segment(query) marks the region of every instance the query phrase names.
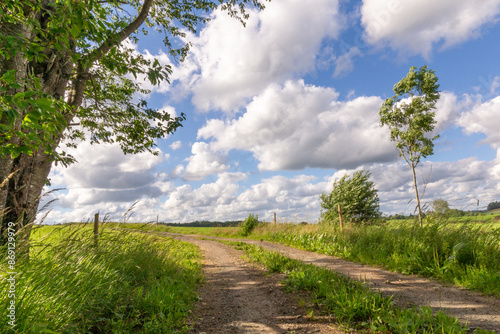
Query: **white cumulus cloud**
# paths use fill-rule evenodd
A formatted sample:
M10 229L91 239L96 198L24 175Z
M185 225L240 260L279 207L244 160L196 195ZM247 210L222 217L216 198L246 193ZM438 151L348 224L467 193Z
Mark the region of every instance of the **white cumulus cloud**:
M462 114L458 122L467 134L478 133L482 133L486 135L486 139L482 142L490 144L494 148L500 148L500 120L499 116L500 104L500 96L496 97L483 103L478 103L470 110Z
M183 185L178 187L170 193L169 198L160 206L163 210L162 215L163 219L174 221L186 222L198 220L227 220L234 219L235 212L230 209L233 202L236 199L239 188L238 182L246 178L245 173L229 173L225 172L220 174L215 182L204 184L198 188L194 189L189 185Z
M213 150L209 144L202 142L197 142L192 145L192 156L186 159L188 162L187 166L181 170L183 180L188 181L194 181L201 180L209 175L216 174L226 171L230 166L226 164L225 160L226 160L225 156Z
M177 150L181 148L182 146L182 142L178 140L178 141L173 142L170 146L171 149L173 150Z
M87 141L79 144L77 148L68 150L79 162L65 168L60 165L53 167L49 177L53 188L65 188L64 191L55 192L43 198L42 205L49 200L57 198L55 213L60 209L70 209L68 213L51 214L51 219L58 221L80 221L92 213L98 211L112 214L126 209L136 201L156 198L168 193L172 187L166 174L157 172L155 168L165 160L165 155L160 153L156 156L149 153L142 153L135 155L124 155L119 146L115 144L90 145Z
M189 40L193 43L192 54L188 61L196 64L199 69L188 80L193 92L193 102L201 111L216 108L226 111L231 111L239 106L247 99L258 93L270 83L283 81L290 78L294 74L300 74L314 69L316 56L321 47L321 42L326 38L336 38L340 29L338 9L338 0L315 0L314 4L301 0L274 0L266 5L266 9L261 12L250 10L250 18L244 28L239 22L229 17L224 12L216 11L212 16L212 21L201 32L199 37L192 36Z
M490 22L496 21L500 12L500 0L441 0L437 1L433 0L363 0L361 11L361 22L365 29L365 38L367 42L376 45L389 45L396 50L403 50L411 54L420 54L427 57L431 54L433 47L437 44L445 48L479 36L482 26Z
M397 156L394 146L389 140L388 130L379 126L379 111L382 101L380 97L360 97L346 102L337 100L338 94L334 89L307 85L301 81L287 81L284 86L271 85L248 105L245 115L231 121L211 120L198 131L198 137L206 139L213 138L211 145L214 149L225 151L236 149L251 151L259 162L259 169L264 170L296 170L308 167L331 168L353 167L370 162L381 162L394 160Z

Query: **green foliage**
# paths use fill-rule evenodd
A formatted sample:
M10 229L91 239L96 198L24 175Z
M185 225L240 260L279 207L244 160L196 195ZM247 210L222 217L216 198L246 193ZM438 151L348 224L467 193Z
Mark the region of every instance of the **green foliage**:
M449 209L445 211L445 215L443 216L451 218L452 217L460 217L465 216L466 213L462 210L456 209Z
M391 140L395 142L401 156L410 164L416 166L420 161L421 157L426 157L433 154L434 143L432 142L439 137L436 136L430 138L425 135L432 132L436 123L434 110L436 102L439 98L439 87L435 73L426 66L422 66L417 72L416 67L411 67L409 73L399 82L392 88L395 94L392 98L387 98L380 109L380 122L382 126L389 126L390 132Z
M442 199L435 199L432 204L433 208L434 212L433 211L434 216L444 218L456 217L460 217L465 215L465 212L461 210L457 209L450 209L447 201L446 201Z
M440 215L444 215L446 211L450 209L449 206L448 202L442 199L437 199L435 200L434 200L432 205L435 213Z
M0 77L0 118L2 121L0 124L0 157L9 155L14 158L18 157L21 153L30 154L35 150L42 146L45 151L58 155L53 151L52 146L55 142L52 134L63 131L67 127L67 123L62 113L69 109L64 101L55 99L51 96L42 92L39 78L30 77L22 82L16 77L15 70L9 70ZM18 113L18 110L25 110L23 114ZM23 87L22 91L19 90Z
M257 215L249 214L249 215L246 220L245 220L241 226L241 232L243 236L247 236L250 235L258 224L258 217Z
M56 154L55 150L63 136L66 142L73 146L90 134L90 141L94 143L119 143L124 153L136 153L146 151L156 154L155 139L164 137L177 129L185 118L184 113L175 118L165 110L149 108L144 100L137 98L137 93L146 94L150 92L129 78L139 79L154 86L169 80L172 69L170 65L162 65L158 60L141 54L122 42L128 37L133 43L153 30L160 34L172 60L184 60L189 50L189 45L181 39L189 32L194 33L209 20L208 14L219 6L229 14L244 23L248 16L244 6L264 8L260 0L192 0L182 1L162 0L130 1L125 4L121 1L67 0L54 1L38 0L2 0L0 6L0 156L16 158L21 153L30 154L41 149L52 154L65 164L73 161L71 157ZM76 117L80 127L70 126L71 120ZM77 87L79 80L84 84Z
M447 316L440 311L433 315L432 309L427 307L418 307L410 309L402 309L396 306L391 299L383 296L379 293L371 290L361 282L355 281L330 270L311 265L307 265L300 261L291 259L276 252L267 251L259 247L242 243L235 243L236 248L244 250L250 260L263 264L271 272L285 273L286 275L282 283L288 291L307 291L311 293L313 303L331 318L346 328L355 328L372 332L391 333L467 333L465 326L461 325L457 319Z
M92 229L83 227L44 227L33 231L31 239L32 244L29 261L20 258L16 264L16 333L136 333L139 327L144 333L163 333L186 332L185 320L197 298L196 290L201 279L200 251L193 245L167 238L122 231L117 232L105 229L100 231L98 248L93 245ZM3 278L0 283L0 316L7 319L8 284ZM6 321L1 321L0 332L11 333ZM2 277L8 271L3 263L1 269Z
M344 175L341 179L334 182L332 192L328 194L323 193L320 195L321 207L326 210L323 214L323 220L330 221L335 220L338 216L338 205L340 204L343 216L348 220L355 222L365 222L380 217L378 191L374 186L373 182L368 180L371 174L367 171L362 170L355 173L351 178L348 174Z
M415 170L421 159L433 154L434 150L434 142L440 135L429 137L436 125L435 114L433 110L439 98L439 90L438 79L434 72L426 66L423 66L417 71L416 67L411 67L409 73L393 87L394 96L386 99L380 109L380 126L387 126L390 130L390 137L391 141L395 142L400 155L412 169L417 205L419 221L422 227L422 215L416 177Z
M500 209L500 202L496 201L494 202L492 202L488 204L487 209L489 211L495 210L496 209Z

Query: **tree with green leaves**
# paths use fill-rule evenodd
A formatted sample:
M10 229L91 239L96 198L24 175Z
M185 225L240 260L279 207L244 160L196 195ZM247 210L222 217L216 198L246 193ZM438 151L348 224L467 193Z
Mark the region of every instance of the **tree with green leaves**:
M499 201L495 201L490 203L489 203L487 207L487 210L490 211L498 209L500 209L500 203Z
M416 166L420 163L421 159L433 154L434 150L434 141L440 136L431 134L436 124L434 108L439 98L439 90L438 79L434 71L430 70L427 66L422 66L421 68L411 67L409 73L393 87L394 96L385 100L380 110L380 125L389 127L391 141L395 142L401 156L410 167L412 172L418 212L418 217L420 225L422 226L422 215L416 175Z
M350 221L357 223L370 221L381 216L379 209L379 202L378 191L375 187L373 182L369 180L370 174L368 171L362 170L354 173L352 177L346 173L340 180L336 180L333 184L333 189L331 193L327 194L323 193L320 195L321 207L325 210L322 215L323 221L333 221L339 216L338 206L340 205L343 217Z
M257 227L259 223L257 215L249 214L249 215L242 224L241 227L241 232L243 236L247 236L251 234L256 227Z
M123 42L127 39L134 42L154 29L164 37L164 43L173 58L182 61L189 51L189 44L182 43L180 37L184 37L188 31L195 33L200 26L209 20L208 14L219 6L244 24L249 14L244 10L250 6L262 9L264 0L82 0L1 0L0 7L0 207L1 234L5 232L8 222L15 222L17 230L34 221L41 193L53 163L69 164L75 160L60 149L62 143L75 146L77 142L87 139L94 143L119 143L124 153L155 152L155 140L173 132L180 126L186 115L174 117L166 112L148 107L146 100L136 98L136 93L149 93L131 77L142 78L154 85L169 79L172 70L169 65L164 66L156 59L147 58Z
M445 214L449 209L450 211L449 205L447 201L443 199L435 199L432 204L434 212L438 215L445 215Z

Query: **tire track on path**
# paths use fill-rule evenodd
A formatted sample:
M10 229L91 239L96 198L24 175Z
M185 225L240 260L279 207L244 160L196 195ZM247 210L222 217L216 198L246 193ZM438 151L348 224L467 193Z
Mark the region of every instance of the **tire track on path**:
M282 276L278 275L265 276L264 271L256 268L240 258L244 253L213 240L201 240L195 237L175 235L176 238L199 246L203 254L203 270L206 280L200 291L201 301L196 304L189 322L193 325L192 333L217 333L252 334L267 333L265 334L288 333L307 334L312 333L339 334L344 332L336 329L325 319L317 321L312 321L307 317L304 309L298 306L298 301L281 289L279 282Z

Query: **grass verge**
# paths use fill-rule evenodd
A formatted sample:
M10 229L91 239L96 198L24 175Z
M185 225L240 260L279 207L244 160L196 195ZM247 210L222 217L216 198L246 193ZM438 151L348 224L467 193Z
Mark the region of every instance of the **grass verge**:
M104 229L100 232L98 247L94 245L92 232L89 228L68 226L64 227L43 227L32 232L29 260L18 255L15 271L16 326L12 328L6 321L0 322L0 332L5 333L167 333L188 331L185 321L197 297L196 289L201 279L200 253L194 245L167 238L123 231L118 232ZM10 270L3 262L0 271L3 277L0 283L0 319L7 319L8 291L10 286L5 278Z
M409 309L402 309L394 305L391 299L371 290L363 284L329 270L306 264L300 261L288 258L278 253L265 250L260 247L239 242L219 241L244 251L249 260L262 264L271 272L286 273L283 283L286 290L291 291L303 290L310 292L313 303L336 323L348 331L354 329L370 333L467 333L467 328L459 323L457 319L450 317L439 311L434 315L431 308L425 307L417 307ZM478 330L474 333L494 333L492 332Z

